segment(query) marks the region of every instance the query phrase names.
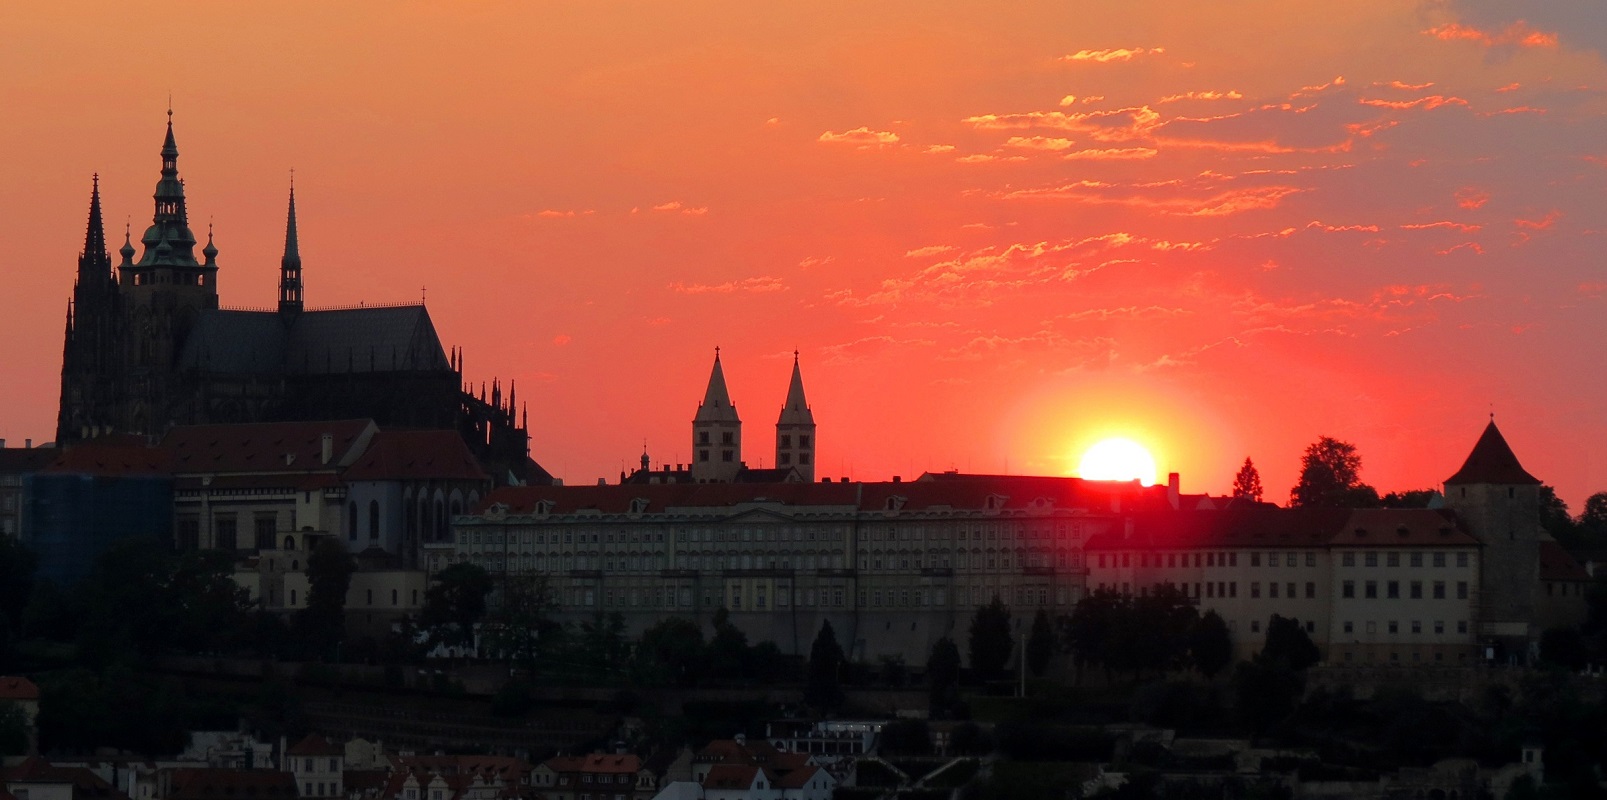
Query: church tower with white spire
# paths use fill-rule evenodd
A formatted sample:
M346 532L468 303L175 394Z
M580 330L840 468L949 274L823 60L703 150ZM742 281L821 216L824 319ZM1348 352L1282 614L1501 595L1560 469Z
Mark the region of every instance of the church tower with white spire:
M717 347L715 359L703 402L699 406L693 421L693 441L691 474L694 482L733 482L743 468L741 456L741 422L734 405L730 399Z
M783 469L794 468L804 482L814 482L816 425L805 395L797 353L795 357L788 392L777 423L776 452L775 466Z

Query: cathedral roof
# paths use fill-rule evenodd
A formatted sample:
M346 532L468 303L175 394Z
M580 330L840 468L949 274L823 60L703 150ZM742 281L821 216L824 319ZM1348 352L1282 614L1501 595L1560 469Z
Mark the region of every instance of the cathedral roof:
M277 312L213 309L201 312L180 354L179 364L182 369L224 374L337 374L350 372L447 371L451 367L425 307L420 305L306 311L288 320Z
M1444 482L1448 485L1479 484L1524 485L1538 485L1542 482L1524 470L1492 419L1489 423L1461 468Z
M162 449L171 454L173 471L177 473L280 472L304 472L336 469L353 462L369 443L378 429L370 419L177 426L162 439ZM332 457L326 466L322 459L322 438L326 433L332 437Z
M717 351L703 402L699 406L693 422L740 422L734 405L730 399L719 355Z

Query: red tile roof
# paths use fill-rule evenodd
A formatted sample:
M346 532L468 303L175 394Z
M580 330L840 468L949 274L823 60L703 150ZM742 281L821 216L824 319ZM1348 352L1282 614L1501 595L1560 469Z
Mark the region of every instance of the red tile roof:
M31 756L12 768L0 770L0 781L22 783L66 783L72 785L74 800L87 800L91 798L109 800L129 800L128 796L90 770L80 767L58 767L37 756Z
M179 426L169 431L162 441L162 447L172 454L172 469L177 473L264 472L311 472L335 470L352 458L352 451L376 428L370 419L330 421ZM325 433L333 437L332 457L328 465L322 462L322 437Z
M20 701L39 700L40 690L35 684L25 677L9 676L0 676L0 700L13 701Z
M1488 424L1460 470L1444 482L1448 485L1473 484L1538 485L1542 482L1524 470L1492 419Z
M1479 540L1464 529L1454 512L1444 509L1364 509L1354 511L1343 529L1330 543L1337 546L1394 547L1479 546Z
M59 449L54 447L37 447L35 448L0 448L0 474L19 474L39 471L56 459L59 454Z
M817 774L825 774L821 767L815 766L801 766L777 777L774 782L775 787L785 789L797 789L805 787Z
M428 479L465 480L487 480L488 476L480 467L460 435L450 430L431 431L382 431L376 434L370 446L344 474L345 480Z
M611 754L594 753L580 756L558 756L550 759L544 763L555 772L564 773L581 773L636 774L641 768L640 758L633 754Z
M711 768L703 782L703 788L708 789L747 789L754 784L761 771L759 767L747 764L717 764Z
M287 754L294 756L344 756L344 749L332 744L318 734L310 734L288 749Z
M137 436L110 436L79 443L58 451L58 456L42 471L56 473L126 476L168 475L171 471L171 462L167 452L159 448L147 445Z
M1351 546L1476 546L1479 541L1464 529L1453 512L1441 509L1288 509L1262 505L1238 505L1222 510L1187 510L1134 515L1131 538L1121 529L1091 537L1084 550L1170 550L1215 548L1255 549L1260 548Z

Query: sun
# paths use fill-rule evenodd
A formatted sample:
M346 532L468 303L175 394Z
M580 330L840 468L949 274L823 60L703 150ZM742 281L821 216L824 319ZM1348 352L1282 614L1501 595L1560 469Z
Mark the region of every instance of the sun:
M1116 437L1102 440L1090 447L1083 455L1079 464L1078 473L1085 480L1139 481L1146 486L1155 484L1157 471L1154 459L1145 447L1130 439Z

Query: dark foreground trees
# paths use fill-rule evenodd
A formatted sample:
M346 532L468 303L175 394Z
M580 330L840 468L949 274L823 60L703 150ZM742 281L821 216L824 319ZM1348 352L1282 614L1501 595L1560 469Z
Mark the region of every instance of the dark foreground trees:
M996 594L990 603L977 609L969 628L969 654L971 669L983 680L997 679L1002 676L1013 649L1010 611Z
M1225 623L1212 612L1201 618L1190 599L1177 587L1162 584L1143 596L1134 597L1109 590L1097 590L1081 600L1070 616L1060 618L1061 637L1079 671L1092 666L1103 669L1108 676L1127 675L1136 680L1147 673L1160 673L1195 667L1208 677L1223 669L1231 659L1231 645Z
M807 682L804 698L806 704L820 713L826 713L840 706L844 698L841 686L841 671L844 660L844 654L829 621L823 621L821 629L812 645L807 671Z

